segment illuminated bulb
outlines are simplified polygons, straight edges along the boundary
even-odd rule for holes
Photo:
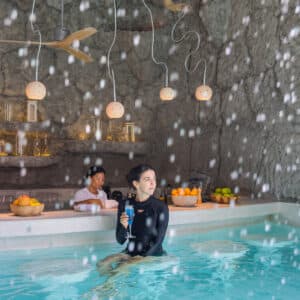
[[[123,105],[119,102],[117,101],[113,101],[109,103],[106,108],[106,112],[107,116],[111,119],[121,118],[124,114],[125,110]]]
[[[212,89],[207,85],[201,85],[196,89],[195,94],[195,96],[197,100],[202,101],[206,101],[211,100],[213,93]]]
[[[42,82],[38,81],[33,81],[26,85],[25,93],[28,99],[33,100],[41,100],[45,98],[46,94],[46,88],[44,84]]]
[[[173,89],[169,87],[165,87],[160,90],[160,99],[163,101],[170,101],[174,99],[176,95],[176,91]]]

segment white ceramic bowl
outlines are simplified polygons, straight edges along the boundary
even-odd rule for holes
[[[172,196],[172,202],[177,206],[195,206],[197,202],[197,196]]]
[[[44,208],[44,204],[43,204],[36,206],[20,206],[12,204],[10,204],[10,208],[13,213],[18,216],[25,216],[23,217],[32,216],[36,216],[41,214]]]

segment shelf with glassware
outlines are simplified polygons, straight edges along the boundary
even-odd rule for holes
[[[18,167],[22,166],[29,167],[42,167],[54,164],[59,161],[59,157],[53,156],[49,148],[49,133],[42,131],[32,131],[14,130],[10,130],[0,129],[0,167]]]
[[[38,105],[37,101],[20,101],[20,99],[14,98],[8,99],[0,99],[0,119],[1,123],[0,136],[0,167],[18,167],[22,166],[33,167],[42,167],[54,164],[59,161],[59,157],[54,156],[52,151],[49,150],[49,128],[50,122],[46,120],[43,122],[38,114]]]
[[[78,132],[75,138],[64,141],[64,151],[74,153],[89,153],[100,152],[104,153],[127,154],[132,153],[135,155],[145,155],[149,149],[148,143],[136,139],[136,133],[137,129],[134,122],[123,122],[119,120],[115,120],[111,119],[107,124],[98,120],[95,127],[91,130],[86,131],[86,128],[82,128],[82,130]]]
[[[1,121],[1,130],[10,131],[16,131],[35,132],[40,132],[47,131],[49,127],[50,122],[49,121],[37,122],[29,122],[11,121]]]

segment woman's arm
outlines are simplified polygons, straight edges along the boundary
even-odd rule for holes
[[[73,204],[73,206],[80,204],[93,204],[98,205],[102,208],[105,208],[101,200],[99,199],[86,199],[84,200],[78,201]]]
[[[116,239],[118,243],[123,244],[126,240],[127,229],[128,223],[128,217],[124,212],[124,203],[121,203],[120,201],[118,208],[117,224],[116,229]],[[127,223],[127,226],[126,225]]]
[[[145,256],[147,256],[156,255],[162,246],[163,241],[167,230],[169,219],[169,210],[167,205],[163,205],[163,209],[158,213],[157,228],[157,236],[155,242],[151,247],[145,254]]]
[[[77,191],[74,196],[74,201],[73,206],[74,206],[78,204],[94,204],[98,205],[102,208],[105,208],[105,199],[106,195],[104,192],[102,193],[100,198],[93,198],[86,188],[84,188]],[[103,196],[103,200],[102,198]]]

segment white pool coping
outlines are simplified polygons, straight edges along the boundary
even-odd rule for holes
[[[6,214],[0,214],[0,251],[14,249],[20,249],[59,246],[66,246],[80,243],[76,240],[80,235],[80,240],[84,240],[87,242],[93,242],[101,240],[105,242],[113,241],[116,222],[116,210],[110,209],[101,212],[97,214],[82,213],[69,210],[65,211],[44,212],[41,216],[27,218],[14,216],[10,213]],[[274,215],[280,215],[286,223],[296,226],[300,226],[300,205],[295,203],[271,202],[267,203],[244,205],[238,205],[233,207],[211,203],[203,203],[201,206],[192,208],[181,208],[170,206],[170,211],[169,230],[174,226],[181,225],[198,224],[203,227],[209,224],[231,224],[246,219],[264,218]]]

